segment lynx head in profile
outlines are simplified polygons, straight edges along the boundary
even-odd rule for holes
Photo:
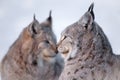
[[[94,3],[92,3],[89,8],[87,12],[79,19],[81,20],[79,20],[73,24],[72,24],[69,26],[62,32],[60,42],[59,40],[58,47],[58,51],[62,53],[62,55],[65,59],[66,60],[71,59],[69,58],[74,58],[76,56],[78,49],[80,53],[82,51],[84,51],[82,50],[88,48],[88,46],[90,47],[92,43],[91,43],[92,41],[94,45],[95,42],[95,46],[97,46],[98,47],[99,45],[99,49],[102,46],[102,47],[105,46],[106,48],[106,45],[108,49],[108,46],[110,50],[112,50],[108,40],[104,34],[104,33],[97,23],[93,20],[95,20],[94,12],[93,11]],[[98,40],[96,43],[97,38]],[[101,40],[104,39],[103,41]],[[103,45],[100,44],[105,44]]]

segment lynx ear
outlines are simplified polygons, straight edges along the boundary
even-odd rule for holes
[[[88,11],[89,12],[90,12],[93,18],[93,21],[95,19],[94,12],[93,13],[94,3],[92,3],[89,8]]]
[[[51,28],[52,24],[52,16],[51,15],[52,11],[50,11],[49,14],[49,16],[46,21],[46,26],[50,26]]]
[[[91,26],[94,20],[94,12],[93,11],[94,3],[92,3],[89,8],[87,12],[83,15],[79,21],[79,25],[80,24],[86,28],[86,29]]]
[[[51,15],[52,11],[50,9],[49,16],[47,19],[47,22],[48,20],[51,24],[52,22],[52,16]]]
[[[34,13],[33,20],[33,21],[30,25],[29,29],[32,36],[38,33],[39,23],[35,17],[35,15]]]

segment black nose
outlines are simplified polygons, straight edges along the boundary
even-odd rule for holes
[[[56,50],[55,52],[57,55],[58,51],[58,50]]]
[[[37,65],[37,61],[35,60],[33,60],[32,63],[35,67]]]

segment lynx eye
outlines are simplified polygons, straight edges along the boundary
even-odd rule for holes
[[[66,37],[67,36],[62,36],[60,40],[63,41]]]
[[[46,41],[43,41],[39,44],[38,49],[39,49],[42,48],[40,49],[48,47],[50,42],[48,40],[44,40]]]
[[[87,30],[88,25],[89,24],[85,24],[84,26]]]

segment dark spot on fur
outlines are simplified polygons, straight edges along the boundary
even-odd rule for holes
[[[108,63],[111,67],[113,64],[113,62],[112,61],[108,61]]]
[[[23,59],[23,57],[24,56],[20,55],[20,59]]]
[[[95,55],[91,55],[91,56],[92,61],[95,57]]]
[[[81,79],[83,79],[83,76],[80,76]]]
[[[82,56],[85,54],[83,51]]]
[[[105,63],[104,62],[103,60],[99,60],[98,63],[99,64]]]
[[[83,66],[79,67],[82,69],[85,67]]]
[[[104,55],[100,55],[99,59],[100,57],[102,60],[103,56]]]
[[[71,79],[74,80],[78,80],[75,78]]]
[[[85,61],[89,59],[89,56],[84,60]]]
[[[89,68],[92,69],[94,68],[94,65],[90,65]]]
[[[71,73],[69,72],[66,74],[69,75]]]
[[[77,60],[80,61],[82,61],[82,59]]]
[[[94,77],[94,73],[95,72],[91,71],[92,77]]]
[[[67,66],[72,65],[74,65],[74,63],[68,63]]]
[[[81,46],[79,46],[79,50],[82,50]]]
[[[95,72],[91,71],[92,75],[94,75],[94,73]]]
[[[77,68],[74,73],[76,74],[79,70]]]
[[[106,70],[104,70],[105,75],[106,74]]]
[[[68,61],[72,60],[71,56],[68,60]]]
[[[79,44],[77,44],[77,47],[79,47]]]

